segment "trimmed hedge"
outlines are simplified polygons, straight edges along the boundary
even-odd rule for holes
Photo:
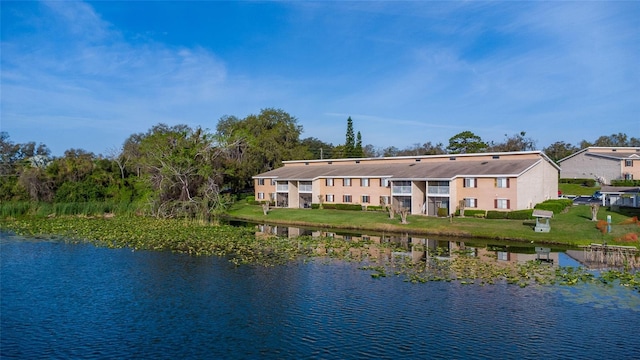
[[[567,207],[572,206],[573,202],[571,199],[554,199],[550,200],[547,200],[543,202],[538,204],[534,207],[535,209],[552,211],[554,214],[558,214],[564,211]]]
[[[381,206],[366,206],[365,210],[368,211],[386,211],[386,208],[385,208]]]
[[[526,210],[522,210],[512,211],[507,213],[507,217],[508,219],[519,220],[527,220],[532,218],[533,209],[524,209]]]
[[[486,215],[486,210],[483,210],[465,209],[464,214],[465,217],[485,217]],[[460,216],[460,210],[458,209],[455,214],[456,216]]]
[[[486,219],[507,219],[508,217],[508,213],[507,211],[503,211],[489,210],[486,214]]]
[[[631,187],[636,186],[640,186],[640,180],[612,180],[611,183],[612,186],[627,186]]]
[[[593,187],[597,184],[595,179],[589,179],[587,178],[579,179],[562,178],[558,181],[561,183],[574,184],[576,184],[588,187]]]
[[[362,211],[362,206],[359,204],[336,204],[336,209],[339,210],[347,210],[358,211]]]

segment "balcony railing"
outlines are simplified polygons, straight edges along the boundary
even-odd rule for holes
[[[278,183],[277,186],[277,192],[288,192],[288,183],[282,184]]]
[[[301,184],[299,187],[299,192],[312,192],[312,185],[310,184]]]
[[[450,193],[449,188],[449,186],[428,186],[428,193],[431,194],[448,194]]]
[[[394,195],[411,194],[412,192],[412,187],[410,186],[392,186],[392,194]]]

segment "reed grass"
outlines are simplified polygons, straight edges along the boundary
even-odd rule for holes
[[[101,202],[96,201],[92,202],[52,203],[38,202],[8,202],[0,204],[0,217],[7,218],[15,218],[24,216],[45,217],[74,215],[93,216],[98,216],[106,214],[118,214],[124,216],[129,216],[135,214],[138,209],[137,204],[129,202]]]

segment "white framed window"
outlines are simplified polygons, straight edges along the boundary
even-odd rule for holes
[[[468,208],[476,208],[477,206],[477,199],[473,198],[465,198],[464,201],[465,207]]]
[[[509,253],[507,252],[503,252],[499,251],[498,253],[497,251],[497,259],[501,261],[509,261]]]
[[[496,182],[495,183],[497,188],[509,188],[509,179],[507,178],[496,178]]]
[[[510,203],[509,199],[495,199],[495,203],[494,204],[496,209],[509,209],[510,207]]]
[[[330,187],[333,186],[334,186],[334,179],[332,178],[329,178],[325,179],[325,185]]]
[[[387,178],[381,178],[380,181],[380,186],[383,187],[388,187],[389,185],[389,179]]]
[[[343,181],[343,186],[351,186],[351,179],[349,178],[344,178]]]
[[[258,195],[258,200],[261,200],[265,199],[265,194],[263,192],[259,192]]]
[[[633,167],[633,160],[629,159],[626,159],[625,162],[625,167]]]
[[[326,202],[334,202],[334,195],[332,194],[328,194],[325,196]]]
[[[624,175],[624,179],[627,180],[633,180],[633,174],[629,173],[625,173]]]
[[[258,179],[258,185],[265,185],[265,181],[264,180],[266,179]]]
[[[464,181],[464,186],[462,187],[469,188],[476,188],[477,186],[477,182],[475,178],[465,178]]]
[[[271,179],[271,184],[272,186],[276,186],[277,182],[275,179]]]
[[[369,187],[369,179],[367,178],[363,178],[361,179],[360,180],[360,186],[363,187]]]
[[[360,201],[364,204],[365,203],[370,203],[370,196],[368,195],[362,195],[362,201]]]
[[[351,203],[352,201],[352,196],[350,195],[343,195],[343,202],[346,203]]]

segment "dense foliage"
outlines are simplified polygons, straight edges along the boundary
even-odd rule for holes
[[[442,143],[415,144],[404,149],[390,147],[382,149],[369,145],[363,146],[361,131],[355,132],[352,117],[347,118],[345,144],[334,145],[313,137],[300,139],[303,130],[296,118],[280,109],[267,108],[241,119],[234,116],[225,116],[218,120],[215,133],[197,126],[156,124],[146,132],[129,135],[120,148],[111,148],[104,156],[71,147],[58,157],[53,157],[46,145],[32,142],[21,144],[12,143],[7,132],[0,132],[0,202],[32,202],[31,212],[48,208],[39,204],[77,204],[103,202],[110,204],[109,208],[124,209],[163,218],[189,218],[210,219],[225,211],[235,195],[252,192],[253,183],[252,176],[282,166],[282,162],[287,160],[447,154],[445,153],[471,153],[483,151],[520,151],[533,150],[536,143],[523,132],[505,137],[502,142],[487,142],[468,130],[452,136],[446,149]],[[565,157],[585,146],[640,146],[640,139],[621,134],[600,137],[594,143],[583,141],[578,147],[559,141],[544,150],[554,161]],[[73,205],[68,207],[83,209],[84,205]]]

